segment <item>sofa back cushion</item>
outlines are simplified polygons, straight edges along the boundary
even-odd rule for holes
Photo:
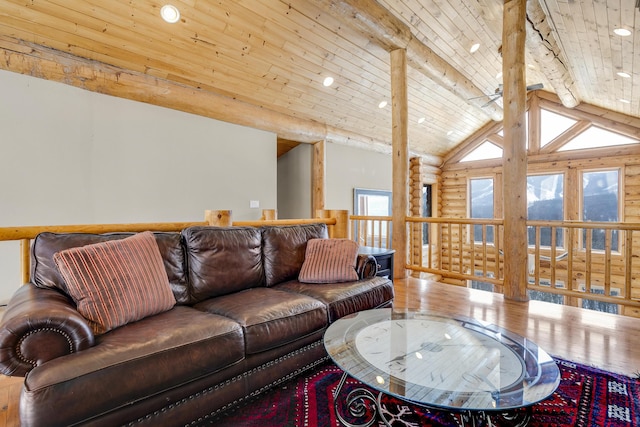
[[[353,281],[357,281],[359,278],[356,268],[359,247],[358,243],[349,239],[310,239],[307,244],[305,258],[298,279],[302,283],[335,283]]]
[[[136,233],[115,233],[99,234],[77,233],[57,233],[45,232],[40,234],[34,239],[31,249],[31,280],[37,287],[57,289],[69,294],[67,285],[57,270],[53,257],[55,253],[68,249],[113,240],[118,240],[131,236]],[[189,303],[186,268],[184,251],[180,239],[180,233],[166,232],[153,232],[158,246],[173,294],[179,305]]]
[[[308,240],[315,238],[328,238],[328,232],[326,224],[320,223],[316,224],[309,224],[285,226],[262,226],[265,277],[267,286],[272,286],[285,281],[290,280],[297,279],[299,273],[305,258],[305,253]]]
[[[182,232],[187,255],[187,261],[189,268],[190,295],[193,303],[199,302],[208,298],[228,294],[250,288],[264,286],[264,273],[261,248],[262,244],[260,230],[252,227],[220,227],[197,226],[186,228]]]

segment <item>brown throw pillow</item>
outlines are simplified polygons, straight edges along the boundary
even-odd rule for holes
[[[68,249],[56,253],[53,258],[60,273],[67,285],[69,294],[76,302],[78,311],[87,319],[95,334],[101,334],[134,321],[169,310],[174,306],[176,302],[168,281],[168,277],[154,235],[150,232],[143,232],[121,240],[115,240]]]
[[[307,243],[304,262],[300,271],[298,281],[305,283],[332,283],[352,281],[356,281],[359,279],[356,269],[356,263],[359,246],[356,242],[348,239],[310,239]]]

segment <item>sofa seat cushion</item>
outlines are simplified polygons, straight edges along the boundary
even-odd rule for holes
[[[145,397],[167,390],[241,362],[244,357],[244,341],[242,327],[232,320],[184,306],[176,306],[171,310],[124,326],[97,337],[95,347],[52,360],[31,370],[26,378],[21,398],[21,416],[24,420],[46,420],[46,411],[56,412],[55,419],[66,425],[132,404]]]
[[[211,299],[198,304],[194,308],[228,317],[241,324],[244,330],[246,353],[251,354],[258,353],[278,347],[323,329],[327,326],[328,317],[325,305],[319,301],[308,296],[267,288],[255,288]]]
[[[328,308],[330,323],[346,315],[361,311],[390,305],[394,296],[393,284],[389,279],[381,277],[374,277],[368,279],[352,282],[325,284],[321,285],[302,283],[296,280],[286,282],[276,285],[273,289],[306,295],[323,302]]]

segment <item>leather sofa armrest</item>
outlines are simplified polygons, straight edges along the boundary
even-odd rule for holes
[[[360,279],[365,279],[375,277],[378,271],[378,265],[376,259],[371,255],[363,254],[359,254],[356,265],[356,270],[358,275]]]
[[[29,283],[20,287],[14,294],[10,301],[0,324],[0,373],[9,376],[22,376],[35,367],[55,358],[83,350],[94,345],[95,341],[93,332],[85,318],[77,311],[74,302],[57,290],[39,288]]]

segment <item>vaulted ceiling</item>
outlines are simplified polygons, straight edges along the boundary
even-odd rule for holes
[[[501,120],[502,98],[486,105],[501,82],[502,1],[492,0],[167,0],[180,10],[180,20],[172,25],[159,18],[164,0],[4,0],[0,1],[0,48],[14,49],[15,41],[41,46],[100,64],[139,73],[199,91],[227,97],[300,122],[322,126],[327,140],[353,141],[382,147],[391,145],[390,50],[406,48],[408,61],[409,142],[412,152],[443,156],[491,120]],[[545,91],[554,92],[567,107],[587,103],[640,118],[640,13],[633,0],[529,0],[527,7],[527,84],[543,83]],[[280,135],[283,139],[311,142],[317,134],[288,132]],[[619,28],[630,30],[630,36],[618,36],[613,31]],[[333,77],[334,83],[327,88],[322,83],[327,76]],[[12,69],[6,57],[0,68]],[[472,54],[472,45],[480,44]],[[44,76],[32,69],[32,75]]]

